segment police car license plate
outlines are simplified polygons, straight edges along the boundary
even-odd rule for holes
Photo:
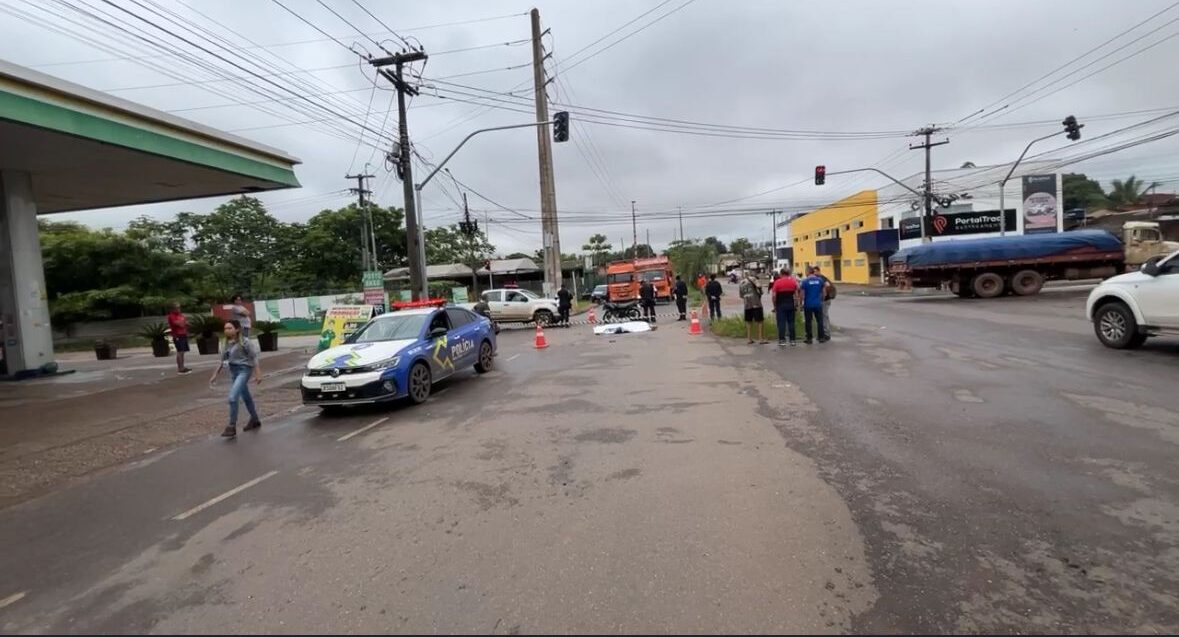
[[[323,392],[342,392],[346,390],[346,386],[345,383],[339,382],[335,382],[333,383],[322,383],[320,390]]]

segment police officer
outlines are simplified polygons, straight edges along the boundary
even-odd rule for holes
[[[652,323],[656,323],[655,310],[655,291],[653,286],[649,281],[643,280],[639,288],[640,302],[643,312],[643,318]]]
[[[673,291],[679,315],[678,321],[682,321],[686,320],[686,316],[688,289],[686,282],[683,281],[680,275],[676,275]]]

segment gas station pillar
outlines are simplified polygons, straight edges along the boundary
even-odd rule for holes
[[[25,370],[36,370],[53,361],[53,344],[36,210],[30,173],[15,171],[0,171],[0,340],[0,349],[3,353],[0,370],[10,376]]]

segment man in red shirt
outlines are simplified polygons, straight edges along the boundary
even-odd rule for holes
[[[791,275],[789,268],[782,268],[780,274],[771,287],[771,295],[774,307],[779,340],[779,347],[784,347],[787,342],[786,337],[788,332],[790,345],[794,346],[796,342],[795,313],[800,289],[797,279]]]
[[[173,303],[172,307],[167,317],[168,324],[176,351],[176,358],[178,374],[189,374],[192,370],[184,366],[185,354],[189,351],[187,325],[187,320],[185,316],[181,311],[179,303]]]

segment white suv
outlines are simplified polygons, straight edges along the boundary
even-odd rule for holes
[[[558,313],[557,301],[543,298],[528,290],[512,288],[486,290],[480,298],[487,303],[492,320],[499,322],[535,322],[542,325],[547,325],[553,322]]]
[[[1164,257],[1155,257],[1147,261],[1138,271],[1113,277],[1103,282],[1090,293],[1086,306],[1087,317],[1093,322],[1097,338],[1108,347],[1119,349],[1139,347],[1148,337],[1166,333],[1179,334],[1179,251]]]

